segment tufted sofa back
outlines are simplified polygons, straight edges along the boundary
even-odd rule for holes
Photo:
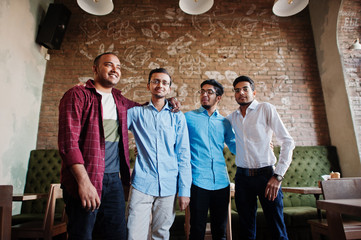
[[[30,154],[25,186],[24,193],[48,193],[50,188],[51,183],[60,183],[60,178],[61,158],[57,149],[43,149],[41,150],[32,150]],[[45,212],[47,199],[40,199],[35,201],[26,201],[22,203],[21,214],[27,213],[36,214]],[[63,208],[62,204],[57,204],[57,208],[56,212],[60,212]]]
[[[285,176],[282,186],[317,186],[317,182],[321,179],[321,175],[328,174],[332,171],[340,171],[337,153],[335,146],[297,146],[293,152],[293,160]],[[24,193],[47,193],[51,183],[60,183],[60,177],[61,159],[58,150],[54,149],[31,150]],[[288,193],[284,193],[284,207],[297,206],[315,206],[314,195],[305,195]],[[46,199],[34,201],[27,201],[22,204],[21,213],[42,213],[45,209]],[[234,177],[236,172],[235,157],[226,147],[224,151],[225,160],[227,165],[230,181],[234,183]],[[134,167],[135,157],[134,150],[130,148],[130,157],[131,167]],[[275,156],[278,158],[281,147],[274,147]],[[62,205],[58,208],[61,209]]]
[[[321,180],[321,175],[329,174],[332,171],[340,171],[336,148],[333,146],[296,146],[293,152],[292,162],[284,177],[285,177],[281,185],[285,187],[288,186],[296,187],[311,186],[317,186],[319,180]],[[313,195],[307,195],[288,193],[284,193],[284,207],[301,206],[315,206],[315,199]],[[235,157],[229,150],[227,147],[224,151],[225,160],[227,165],[230,181],[234,183],[234,177],[236,172]],[[280,151],[280,147],[275,147],[274,150],[276,157],[278,158]]]

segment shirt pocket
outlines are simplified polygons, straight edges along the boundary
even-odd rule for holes
[[[160,128],[161,134],[163,137],[165,142],[166,141],[168,146],[173,146],[175,144],[176,140],[176,127],[174,126],[166,125],[162,125]]]
[[[158,126],[158,131],[160,131],[160,133],[169,146],[175,144],[177,133],[176,135],[177,128],[176,121],[171,116],[163,115],[165,116],[160,119],[160,123]]]

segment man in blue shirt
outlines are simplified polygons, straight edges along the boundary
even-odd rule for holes
[[[191,227],[190,232],[190,239],[197,240],[204,239],[208,210],[210,210],[210,215],[212,238],[215,240],[226,239],[226,231],[230,190],[230,183],[227,168],[223,154],[224,143],[226,143],[231,152],[235,153],[236,149],[234,132],[229,121],[218,112],[217,106],[220,101],[224,91],[222,85],[215,80],[211,79],[201,83],[200,100],[202,107],[196,110],[185,113],[187,121],[191,151],[192,179],[190,210],[191,215],[190,222]]]
[[[127,117],[128,129],[132,131],[136,142],[138,153],[132,176],[132,188],[130,193],[128,223],[127,224],[129,240],[148,239],[149,226],[151,225],[151,239],[169,239],[169,230],[173,223],[175,217],[174,204],[176,195],[178,192],[180,210],[184,210],[188,206],[190,194],[191,178],[190,154],[188,130],[184,114],[180,112],[171,112],[171,108],[165,97],[170,92],[172,80],[168,72],[162,68],[158,68],[150,71],[147,88],[151,93],[151,101],[148,105],[129,109]]]

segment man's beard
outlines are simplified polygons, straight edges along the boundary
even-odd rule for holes
[[[102,85],[103,87],[107,87],[109,88],[114,87],[118,84],[116,83],[114,83],[110,80],[103,78],[102,77],[99,81],[100,85]]]
[[[203,105],[201,106],[207,110],[208,110],[212,107],[209,105]]]
[[[249,102],[240,102],[242,103],[236,102],[241,106],[245,106],[250,105],[253,101],[253,100]]]

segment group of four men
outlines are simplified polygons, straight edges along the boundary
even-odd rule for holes
[[[273,239],[288,239],[283,217],[283,207],[281,185],[282,178],[290,164],[294,142],[282,122],[274,106],[268,103],[260,103],[255,100],[256,93],[253,80],[245,76],[237,77],[233,84],[236,100],[240,108],[225,118],[218,112],[217,106],[222,97],[224,90],[221,84],[212,79],[202,82],[199,92],[202,107],[184,114],[177,110],[178,102],[173,99],[165,99],[171,89],[172,79],[168,72],[162,68],[153,69],[149,75],[147,87],[151,94],[151,102],[141,105],[126,98],[114,86],[121,80],[120,61],[114,53],[104,53],[95,58],[93,68],[94,80],[89,80],[85,86],[75,86],[65,93],[60,102],[59,111],[59,149],[62,159],[61,180],[68,219],[68,239],[92,239],[94,226],[99,226],[104,239],[119,239],[146,240],[149,236],[153,239],[169,239],[169,230],[173,223],[175,216],[174,204],[177,195],[180,209],[184,210],[190,204],[191,221],[190,239],[197,240],[204,239],[208,208],[210,212],[212,239],[226,239],[226,231],[230,185],[227,169],[223,155],[224,143],[236,156],[235,199],[240,222],[240,231],[242,239],[256,239],[256,221],[257,195],[260,201],[271,230]],[[133,133],[137,147],[137,159],[130,179],[128,129]],[[281,146],[281,153],[276,167],[276,159],[270,144],[274,133]],[[131,182],[126,214],[125,200]]]

